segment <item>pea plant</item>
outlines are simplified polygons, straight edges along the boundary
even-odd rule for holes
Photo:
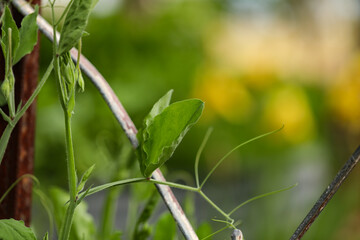
[[[139,167],[142,177],[138,178],[115,179],[111,182],[98,186],[85,187],[87,182],[91,175],[94,165],[84,172],[81,178],[78,178],[75,164],[74,147],[71,124],[75,106],[76,92],[84,90],[84,81],[80,68],[81,40],[84,34],[90,13],[96,2],[92,0],[71,0],[58,20],[55,19],[55,0],[49,0],[52,16],[53,43],[52,60],[34,92],[28,101],[15,106],[14,93],[15,80],[12,68],[22,57],[31,52],[37,41],[37,33],[38,29],[36,19],[38,15],[39,6],[35,6],[35,11],[24,18],[19,30],[13,20],[8,3],[3,5],[1,19],[2,28],[1,45],[5,61],[5,77],[1,85],[1,104],[8,107],[8,113],[0,109],[1,116],[8,124],[0,139],[0,165],[12,131],[15,126],[39,93],[52,72],[55,77],[59,97],[59,101],[63,111],[65,129],[67,178],[68,182],[69,199],[62,204],[66,204],[66,210],[61,221],[58,231],[58,239],[63,240],[70,239],[70,234],[74,219],[74,215],[82,201],[88,196],[112,187],[136,183],[149,183],[168,186],[199,194],[203,199],[221,215],[223,219],[212,219],[225,224],[224,228],[217,231],[204,238],[208,238],[222,230],[229,228],[234,230],[233,237],[237,239],[243,239],[241,231],[236,228],[238,224],[232,217],[233,213],[246,204],[257,199],[290,189],[295,186],[289,187],[254,197],[235,207],[230,211],[226,211],[212,201],[203,191],[203,187],[213,173],[228,156],[239,148],[251,142],[279,131],[280,129],[255,137],[235,147],[220,159],[202,181],[200,181],[198,167],[201,154],[211,133],[211,129],[207,132],[195,158],[194,170],[196,187],[178,183],[158,180],[151,177],[155,171],[168,161],[186,134],[198,121],[204,108],[204,102],[198,99],[191,99],[180,101],[170,104],[173,90],[169,91],[155,103],[148,115],[144,119],[142,127],[136,135],[138,144],[136,151]],[[0,239],[36,239],[32,229],[24,226],[23,222],[12,219],[0,220]],[[78,55],[76,61],[71,60],[70,50],[74,47],[78,47]],[[59,41],[56,32],[62,19],[64,21]],[[152,196],[149,200],[149,206],[153,204]],[[140,224],[147,216],[141,216]],[[42,239],[49,239],[48,233]],[[6,192],[0,201],[7,195]]]

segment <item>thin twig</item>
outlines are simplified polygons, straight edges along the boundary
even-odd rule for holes
[[[138,141],[136,137],[137,129],[114,92],[107,82],[97,69],[81,54],[80,61],[80,68],[89,78],[97,88],[109,107],[120,124],[131,143],[134,148],[138,148]],[[157,184],[156,186],[164,201],[186,239],[197,240],[198,238],[189,221],[186,217],[182,209],[169,186],[161,185]],[[40,16],[37,16],[37,23],[41,32],[52,41],[53,37],[52,26],[44,19]],[[28,15],[34,11],[32,7],[23,0],[13,0],[12,2],[23,15]],[[164,177],[159,169],[157,169],[152,176],[155,180],[161,181],[165,181]],[[70,52],[73,60],[76,61],[78,53],[76,49],[72,48]],[[60,35],[57,33],[56,39],[59,41]]]
[[[360,160],[360,147],[358,147],[351,157],[337,174],[333,181],[330,184],[323,193],[310,211],[289,240],[297,240],[301,239],[321,212],[325,207],[341,185],[346,178],[355,166]]]

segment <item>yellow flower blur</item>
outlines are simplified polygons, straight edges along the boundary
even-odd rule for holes
[[[358,56],[347,65],[339,75],[336,80],[335,84],[332,85],[329,92],[329,101],[331,110],[334,112],[334,117],[338,122],[342,126],[349,131],[356,133],[360,133],[360,123],[359,125],[360,117],[360,56]]]
[[[232,123],[240,123],[248,119],[251,115],[253,107],[253,100],[251,95],[244,85],[239,80],[229,76],[227,74],[220,72],[211,72],[203,74],[199,79],[195,89],[195,95],[205,101],[207,110],[207,118],[217,115]]]
[[[307,97],[303,90],[299,87],[286,85],[269,92],[269,95],[264,108],[264,115],[263,119],[266,129],[275,129],[284,124],[285,128],[280,133],[284,138],[285,140],[295,144],[309,140],[315,136],[315,125],[313,117]]]

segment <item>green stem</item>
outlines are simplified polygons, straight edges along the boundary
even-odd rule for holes
[[[228,220],[230,225],[232,225],[234,221],[234,220],[219,207],[209,198],[205,195],[205,194],[200,188],[196,188],[185,185],[169,182],[158,181],[153,179],[149,179],[148,181],[153,183],[166,185],[177,188],[194,192],[198,192],[204,199],[205,200],[214,208]]]
[[[56,26],[54,27],[58,26],[61,21],[67,13],[69,9],[72,4],[73,0],[71,0],[67,5],[65,9],[62,14],[58,20],[55,24],[54,26]]]
[[[13,125],[8,123],[0,139],[0,166],[2,161],[2,160],[6,150],[11,134],[14,128],[14,126]]]
[[[20,177],[13,183],[11,185],[2,196],[0,199],[0,205],[1,203],[13,188],[23,179],[27,177],[31,178],[31,179],[39,185],[39,180],[34,176],[30,174],[25,174]]]
[[[123,188],[112,188],[107,191],[105,202],[103,207],[102,216],[99,233],[98,235],[98,239],[109,239],[113,232],[115,217],[117,206],[117,199]],[[121,161],[117,162],[116,166],[116,170],[114,176],[112,177],[112,181],[116,181],[116,179],[120,179],[125,178],[129,175],[129,171],[126,170],[126,166],[129,162],[132,151],[132,149],[128,144],[124,144],[120,152],[120,157]],[[105,158],[111,159],[110,153],[108,147],[103,147]],[[128,209],[128,218],[130,215],[130,209]]]
[[[57,54],[57,45],[56,32],[55,15],[54,6],[54,2],[50,2],[52,14],[53,35],[53,56],[54,70],[56,81],[57,86],[61,96],[60,97],[60,102],[63,109],[66,109],[64,97],[65,95],[64,86],[63,88],[61,79],[59,62],[59,57]]]
[[[40,92],[45,83],[49,77],[53,69],[53,60],[49,65],[44,75],[40,81],[36,88],[28,100],[21,109],[21,110],[17,112],[15,117],[13,121],[14,126],[15,125],[25,113],[27,110],[31,105],[37,96]]]
[[[49,224],[49,239],[53,239],[52,236],[53,236],[54,228],[54,221],[53,212],[50,204],[51,204],[50,200],[48,198],[44,192],[43,192],[38,188],[33,188],[33,192],[37,195],[40,201],[48,216]]]
[[[0,166],[6,149],[8,144],[9,139],[14,128],[17,123],[25,113],[27,109],[28,109],[35,99],[41,90],[45,83],[49,77],[53,68],[53,66],[51,62],[44,75],[36,88],[28,100],[18,113],[16,113],[14,118],[10,123],[9,121],[0,139]]]
[[[279,193],[285,191],[289,190],[298,185],[296,184],[293,185],[279,190],[274,191],[259,195],[247,200],[244,202],[240,204],[228,213],[229,217],[230,216],[241,207],[255,200],[262,198]]]
[[[241,147],[249,143],[267,136],[277,132],[281,130],[284,126],[282,126],[282,127],[276,130],[260,135],[253,138],[240,144],[231,150],[217,162],[217,163],[208,174],[203,181],[200,186],[200,190],[202,188],[208,179],[212,174],[226,158],[230,155],[235,151]]]
[[[76,206],[77,206],[77,198],[76,200],[77,194],[77,179],[74,154],[72,137],[71,130],[71,115],[64,108],[65,125],[66,141],[67,163],[67,170],[69,190],[70,198],[70,202],[66,212],[65,218],[63,222],[62,221],[62,226],[60,231],[59,240],[68,240],[69,238],[72,222]]]
[[[15,115],[15,100],[14,93],[15,89],[14,82],[14,76],[12,70],[12,29],[10,28],[8,28],[8,52],[7,63],[8,61],[6,72],[6,77],[8,78],[10,89],[8,100],[8,105],[10,116],[12,119]],[[11,75],[10,79],[9,81],[9,77]]]
[[[67,161],[67,168],[69,187],[70,197],[70,201],[75,202],[76,197],[77,193],[76,191],[77,189],[77,177],[76,173],[75,162],[73,144],[71,129],[71,114],[66,111],[64,111],[65,123],[66,141]]]
[[[204,192],[200,190],[199,193],[207,202],[221,214],[228,220],[230,225],[232,225],[234,221],[232,218],[221,209],[209,198],[206,196]]]
[[[13,84],[12,89],[10,92],[9,99],[9,105],[8,105],[9,107],[10,117],[13,118],[15,117],[15,97],[14,90],[15,92],[15,87]],[[13,74],[12,72],[11,74]]]
[[[76,206],[77,206],[76,202],[71,201],[66,211],[65,219],[63,220],[62,225],[59,236],[59,240],[68,240],[69,238],[71,227],[75,210]]]
[[[190,191],[195,192],[199,192],[199,189],[194,187],[186,186],[188,185],[179,184],[171,182],[167,182],[159,181],[153,179],[149,179],[148,182],[152,182],[152,183],[165,185],[176,188]]]
[[[53,57],[54,69],[56,80],[60,93],[60,102],[64,112],[64,113],[66,140],[67,164],[67,170],[69,190],[70,198],[70,202],[66,212],[65,218],[62,223],[62,225],[59,236],[59,240],[68,240],[69,238],[71,227],[76,206],[77,206],[76,199],[77,192],[76,191],[77,178],[76,174],[74,154],[72,137],[71,132],[71,113],[68,112],[64,101],[64,90],[61,84],[60,68],[59,63],[57,52],[56,26],[55,21],[54,2],[51,2],[52,17],[53,31]]]
[[[113,230],[117,203],[117,198],[119,194],[120,190],[120,189],[116,188],[112,188],[107,192],[104,206],[103,210],[102,219],[100,227],[100,231],[99,236],[102,239],[108,239],[110,236]]]
[[[194,168],[195,175],[196,185],[199,189],[200,186],[199,181],[198,167],[201,154],[207,142],[209,137],[213,130],[213,128],[209,128],[207,132],[196,155],[195,163]]]
[[[228,228],[229,228],[229,225],[226,226],[218,230],[203,238],[200,240],[205,240],[223,231]]]
[[[127,179],[100,185],[96,187],[91,188],[87,193],[86,196],[88,196],[101,191],[112,187],[124,185],[133,183],[144,182],[149,181],[145,178],[133,178],[131,179]],[[83,193],[79,194],[79,198],[81,198],[84,193],[85,195],[85,192],[81,192]]]
[[[139,182],[145,182],[165,185],[176,188],[186,190],[193,192],[197,192],[212,206],[222,215],[228,220],[230,225],[232,225],[234,221],[231,217],[222,210],[210,199],[198,188],[192,187],[186,185],[169,182],[158,181],[153,179],[141,178],[135,178],[131,179],[128,179],[115,182],[102,185],[92,188],[88,191],[87,196],[103,190],[107,189],[111,187],[128,184]],[[83,193],[78,196],[81,197]]]

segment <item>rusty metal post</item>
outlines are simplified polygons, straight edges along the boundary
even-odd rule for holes
[[[0,168],[0,196],[6,191],[15,180],[25,174],[33,174],[34,152],[35,114],[36,111],[34,103],[18,123],[12,134]],[[23,178],[4,200],[0,206],[0,219],[9,218],[13,218],[19,220],[23,220],[28,227],[31,219],[32,180],[28,178]],[[26,56],[14,67],[16,104],[19,104],[20,100],[25,103],[36,87],[38,76],[39,42],[38,42],[32,53]],[[12,12],[18,28],[23,17],[14,7]],[[4,59],[0,55],[0,79],[3,79],[4,73]],[[7,123],[2,118],[0,121],[0,132],[3,131]],[[40,0],[33,0],[32,4],[40,3]]]

